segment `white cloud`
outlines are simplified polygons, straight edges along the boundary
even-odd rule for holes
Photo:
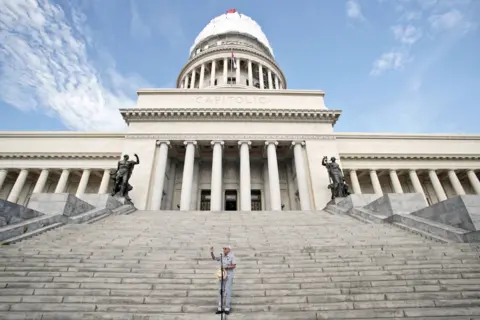
[[[139,87],[146,86],[146,82],[136,76],[124,76],[111,67],[103,78],[87,55],[87,47],[92,40],[84,27],[85,17],[71,8],[72,12],[64,12],[62,8],[45,0],[0,0],[0,78],[0,98],[11,105],[25,111],[41,109],[49,115],[59,117],[68,128],[76,130],[86,130],[103,131],[124,129],[125,125],[117,108],[130,107],[136,103],[130,97]]]
[[[357,0],[348,0],[346,3],[346,11],[347,17],[351,18],[351,19],[363,21],[365,18],[362,13],[360,5]]]
[[[394,34],[396,40],[397,40],[404,44],[411,45],[418,41],[422,36],[422,31],[418,28],[412,25],[403,26],[399,25],[396,25],[392,27],[391,28]]]
[[[402,51],[392,50],[388,52],[381,55],[382,56],[373,63],[373,67],[369,75],[377,76],[382,74],[389,70],[399,70],[403,69],[404,65],[409,61],[408,55]]]
[[[463,34],[469,31],[474,28],[474,24],[467,20],[465,16],[457,9],[453,9],[443,14],[435,14],[429,17],[429,21],[431,26],[434,31],[440,31],[457,30]]]
[[[137,38],[141,37],[144,38],[150,38],[151,34],[150,28],[144,22],[138,11],[137,7],[134,1],[132,0],[130,2],[131,15],[132,14],[130,25],[130,32],[132,36],[132,37]]]

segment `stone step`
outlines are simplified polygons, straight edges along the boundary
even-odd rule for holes
[[[41,228],[35,229],[31,231],[22,234],[2,241],[3,244],[10,244],[17,243],[24,240],[37,236],[43,233],[57,228],[65,224],[62,222],[57,222],[59,223],[54,223]]]

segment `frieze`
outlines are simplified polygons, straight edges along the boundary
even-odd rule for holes
[[[409,154],[403,155],[374,155],[370,154],[366,155],[344,155],[340,154],[340,159],[351,160],[380,160],[384,159],[393,160],[479,160],[480,156],[476,155],[413,155]]]
[[[120,153],[96,154],[67,153],[57,153],[59,154],[45,153],[0,153],[0,159],[13,159],[11,158],[20,159],[35,159],[33,158],[42,159],[103,159],[109,159],[118,158],[122,155]]]
[[[126,137],[128,139],[144,139],[167,140],[173,141],[194,140],[248,140],[265,141],[270,140],[287,141],[310,140],[335,140],[335,136],[331,135],[253,135],[240,135],[242,134],[236,135],[228,134],[222,135],[194,134],[187,135],[171,134],[127,134]]]
[[[208,95],[200,96],[194,97],[194,101],[199,104],[213,105],[232,104],[258,104],[267,105],[271,103],[271,101],[268,97],[244,96],[224,96],[218,95],[214,96]]]

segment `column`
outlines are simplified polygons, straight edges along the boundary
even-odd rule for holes
[[[189,79],[190,79],[188,75],[186,75],[185,78],[184,82],[185,80],[185,86],[183,86],[187,89],[188,89]]]
[[[200,159],[195,159],[194,164],[194,169],[192,187],[190,210],[197,210],[198,200],[199,177],[200,163]]]
[[[173,159],[171,159],[169,171],[168,191],[167,198],[167,202],[165,208],[168,210],[173,210],[173,202],[175,191],[176,168],[176,161]]]
[[[205,66],[204,62],[201,66],[200,76],[199,83],[199,87],[200,89],[203,88],[204,84],[205,72]]]
[[[211,189],[211,202],[210,207],[211,211],[221,211],[222,205],[222,156],[224,141],[212,141],[211,144],[213,147],[212,168]]]
[[[370,170],[370,176],[372,184],[374,191],[375,194],[381,195],[383,194],[382,190],[377,174],[375,170]]]
[[[64,193],[66,188],[70,171],[69,169],[64,169],[62,172],[62,173],[58,182],[55,190],[54,193]]]
[[[215,84],[216,68],[216,60],[213,60],[212,63],[211,67],[210,82],[210,86],[214,86]]]
[[[259,78],[260,85],[260,89],[264,89],[264,82],[263,73],[263,69],[261,64],[258,64]]]
[[[475,193],[480,195],[480,183],[478,178],[473,170],[469,170],[468,172],[467,170],[467,175],[472,186],[475,192]]]
[[[241,60],[237,58],[236,63],[237,61],[236,76],[236,84],[242,84],[241,81],[241,72],[240,74],[241,68],[240,69],[241,64]]]
[[[268,161],[266,161],[264,162],[263,171],[263,182],[264,184],[263,189],[264,197],[263,195],[265,207],[264,209],[267,211],[271,211],[270,190],[268,174]]]
[[[17,203],[18,200],[25,183],[27,177],[29,173],[27,169],[22,169],[19,174],[11,191],[7,199],[7,201],[14,203]]]
[[[268,76],[268,89],[273,89],[273,85],[272,74],[270,69],[267,70]]]
[[[250,60],[248,60],[248,72],[249,86],[252,87],[253,85],[253,78],[252,65],[252,61]]]
[[[308,188],[308,184],[305,166],[305,163],[303,151],[303,147],[305,144],[305,142],[292,142],[294,154],[296,174],[301,208],[301,210],[311,210],[311,203],[310,196]]]
[[[394,193],[403,193],[403,190],[400,182],[396,171],[394,170],[390,170],[389,172],[392,184],[394,191]]]
[[[249,149],[252,141],[239,141],[238,143],[240,147],[240,198],[241,196],[240,203],[240,211],[251,211],[251,179],[250,168]]]
[[[102,178],[101,183],[99,189],[98,194],[107,194],[110,180],[111,176],[111,172],[110,169],[105,169]]]
[[[280,89],[279,84],[279,80],[277,75],[275,75],[275,87],[278,91]]]
[[[276,151],[276,147],[279,143],[275,141],[269,141],[265,142],[267,147],[268,167],[269,184],[271,205],[271,211],[281,211],[281,198],[279,177],[278,166]]]
[[[361,188],[359,182],[356,170],[350,170],[349,173],[352,186],[352,190],[354,194],[362,194]]]
[[[454,170],[449,170],[448,173],[449,178],[452,185],[457,195],[464,195],[465,193],[464,189],[459,180]]]
[[[228,71],[228,58],[224,58],[223,63],[223,84],[226,85],[227,85]]]
[[[164,185],[166,170],[167,161],[168,155],[168,150],[170,146],[170,141],[158,141],[155,143],[159,146],[156,161],[154,176],[154,182],[152,190],[150,205],[150,210],[160,210],[163,194]]]
[[[186,148],[183,173],[182,182],[181,196],[180,203],[180,210],[184,211],[188,211],[190,209],[191,195],[193,179],[193,174],[195,154],[195,149],[197,142],[195,141],[185,141]]]
[[[196,70],[194,69],[193,68],[192,73],[191,82],[190,89],[194,89],[195,88],[196,74]]]
[[[426,202],[426,199],[424,191],[417,174],[415,170],[409,170],[409,176],[413,186],[414,187],[414,191],[423,195]]]
[[[435,171],[436,170],[429,170],[429,173],[428,173],[434,189],[439,202],[443,201],[447,199],[447,197],[443,188],[441,184]]]
[[[79,198],[85,193],[86,187],[87,187],[91,171],[90,169],[84,169],[82,173],[82,174],[75,196]]]
[[[0,169],[0,190],[1,190],[8,173],[8,170],[6,169]]]

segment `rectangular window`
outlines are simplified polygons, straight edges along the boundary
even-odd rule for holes
[[[236,84],[236,77],[228,77],[227,80],[227,84]]]

